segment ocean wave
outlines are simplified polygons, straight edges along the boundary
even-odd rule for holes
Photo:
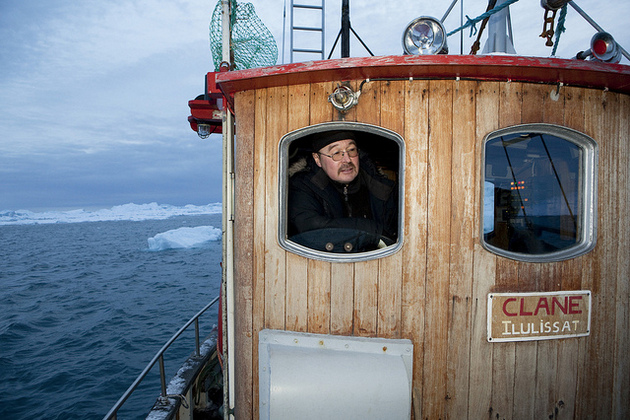
[[[148,251],[147,239],[178,228],[208,225],[220,227],[221,215],[217,213],[138,222],[68,223],[0,227],[0,303],[0,393],[6,397],[0,405],[0,419],[24,420],[37,419],[100,419],[116,402],[165,342],[193,315],[218,293],[221,281],[221,241],[219,229],[200,239],[214,241],[199,244],[197,249],[185,250]],[[126,403],[117,417],[133,419],[146,412],[160,392],[160,379],[155,367]],[[166,376],[170,378],[195,348],[195,330],[191,327],[168,350],[164,358]],[[208,311],[200,321],[200,335],[205,336],[216,322],[217,308]],[[190,210],[212,212],[212,206],[196,208]],[[168,214],[182,214],[181,208],[173,208]],[[139,207],[125,206],[131,212]],[[153,214],[166,210],[154,209]]]
[[[165,204],[152,203],[138,204],[130,203],[113,207],[109,209],[88,210],[80,209],[65,211],[34,212],[27,210],[8,210],[0,211],[0,225],[17,225],[90,222],[109,221],[129,221],[162,220],[177,216],[188,216],[214,214],[219,214],[222,210],[221,203],[215,203],[199,206],[194,205],[176,206]]]
[[[200,247],[209,242],[219,240],[223,231],[211,226],[199,226],[197,227],[184,227],[160,233],[148,239],[149,250],[154,251],[161,251],[169,249],[183,249]]]

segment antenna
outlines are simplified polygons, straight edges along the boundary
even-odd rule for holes
[[[349,0],[342,0],[341,27],[340,31],[336,38],[328,58],[330,59],[341,36],[341,57],[346,58],[350,56],[350,32],[352,32],[358,40],[371,56],[375,56],[359,36],[353,29],[350,22]]]

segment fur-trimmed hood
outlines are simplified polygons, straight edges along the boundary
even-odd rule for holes
[[[307,157],[302,157],[288,167],[288,175],[290,179],[293,175],[294,175],[299,172],[310,170],[311,170],[307,161]]]

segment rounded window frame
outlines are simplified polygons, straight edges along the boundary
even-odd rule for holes
[[[519,261],[541,263],[562,261],[578,257],[592,251],[596,245],[597,235],[597,202],[598,144],[593,138],[581,132],[567,127],[544,123],[533,123],[512,126],[496,130],[486,135],[482,143],[480,189],[480,241],[483,248],[490,252],[500,256]],[[541,254],[529,254],[506,250],[487,243],[484,236],[485,194],[484,183],[486,179],[486,148],[488,142],[502,136],[517,134],[523,132],[534,132],[551,135],[574,144],[583,150],[582,165],[582,181],[579,191],[582,195],[582,199],[580,203],[580,212],[582,227],[577,244],[568,248],[557,251]]]
[[[307,258],[329,262],[357,262],[378,259],[394,254],[402,248],[404,239],[404,206],[405,152],[405,143],[403,137],[391,130],[378,126],[364,123],[340,121],[316,124],[298,129],[286,134],[280,139],[278,148],[279,158],[278,197],[279,201],[278,228],[278,245],[285,250]],[[295,141],[316,133],[335,130],[345,130],[368,133],[382,137],[395,142],[398,147],[398,171],[397,175],[398,197],[398,238],[396,243],[382,249],[353,253],[335,253],[316,250],[289,240],[287,236],[288,220],[288,192],[289,146]]]

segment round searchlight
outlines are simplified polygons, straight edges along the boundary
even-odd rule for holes
[[[614,38],[609,33],[603,32],[598,32],[591,38],[591,50],[593,55],[600,61],[612,63],[618,63],[621,59],[621,52]]]
[[[402,38],[404,53],[414,55],[429,55],[443,53],[448,53],[448,49],[446,39],[446,32],[441,22],[435,18],[423,16],[415,19],[407,25]]]

